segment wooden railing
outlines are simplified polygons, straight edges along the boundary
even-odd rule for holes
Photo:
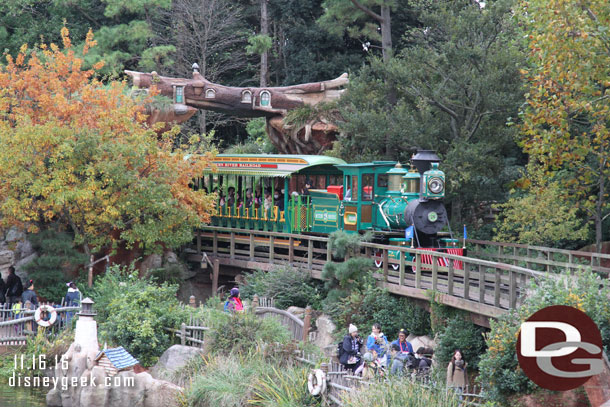
[[[584,267],[589,267],[594,271],[605,277],[610,276],[610,254],[567,250],[513,243],[505,243],[476,240],[467,240],[469,256],[512,264],[533,270],[557,273],[572,272]]]
[[[0,304],[0,344],[3,346],[16,346],[25,345],[29,337],[38,333],[38,325],[35,321],[34,316],[35,310],[21,308],[18,313],[10,308],[8,303],[6,304]],[[73,319],[76,313],[80,311],[80,307],[64,307],[60,305],[48,303],[42,303],[39,305],[52,305],[57,313],[57,317],[55,323],[49,327],[44,329],[49,333],[53,332],[55,333],[65,329],[70,326],[72,317]]]
[[[546,278],[544,273],[515,265],[400,246],[393,246],[370,243],[362,243],[360,252],[351,255],[371,257],[376,252],[383,260],[382,268],[373,270],[380,286],[387,288],[391,293],[427,300],[431,300],[428,291],[436,292],[436,300],[448,305],[488,317],[496,317],[521,304],[531,279]],[[199,261],[203,252],[224,264],[244,268],[268,270],[279,265],[288,265],[307,271],[312,277],[320,279],[324,263],[333,260],[327,237],[300,235],[263,231],[245,231],[241,229],[214,227],[204,227],[197,235],[197,252],[193,254],[193,260]],[[389,251],[397,251],[401,253],[398,259],[389,258]],[[405,261],[406,253],[412,255],[413,261]],[[424,258],[433,260],[425,262]]]

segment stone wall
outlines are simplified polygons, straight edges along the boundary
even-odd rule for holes
[[[13,265],[16,269],[16,273],[24,283],[28,280],[28,276],[21,268],[38,256],[33,249],[31,243],[27,240],[24,232],[14,228],[12,228],[0,235],[0,271],[2,278],[6,281],[8,274],[8,268]]]

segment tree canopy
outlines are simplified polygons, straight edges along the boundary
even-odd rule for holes
[[[71,228],[87,254],[119,244],[131,247],[136,245],[148,251],[159,249],[161,245],[176,247],[190,240],[193,227],[208,220],[213,203],[210,197],[188,186],[211,158],[210,153],[196,154],[187,159],[188,147],[173,148],[172,133],[165,134],[159,139],[154,129],[146,128],[144,108],[130,97],[123,82],[104,84],[93,78],[101,63],[88,70],[83,69],[84,61],[76,56],[66,29],[61,30],[63,49],[54,44],[29,50],[25,44],[16,57],[7,56],[7,65],[0,69],[0,177],[0,212],[3,225],[17,224],[33,232],[50,221],[58,221]],[[82,53],[96,44],[89,32]]]

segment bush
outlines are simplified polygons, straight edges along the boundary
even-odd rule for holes
[[[270,374],[266,374],[259,378],[252,388],[253,397],[249,402],[249,406],[272,407],[313,407],[321,405],[320,399],[310,395],[307,388],[308,370],[300,367],[292,367],[281,369],[274,367]]]
[[[418,307],[409,299],[392,296],[387,290],[369,284],[364,287],[362,291],[354,290],[347,296],[339,299],[333,303],[327,299],[325,311],[331,316],[338,327],[347,327],[351,322],[360,328],[363,334],[375,323],[380,323],[383,331],[390,341],[397,336],[399,329],[403,328],[416,335],[422,335],[429,334],[431,330],[429,314],[425,310]]]
[[[36,292],[40,297],[52,302],[59,303],[65,295],[67,290],[66,283],[71,279],[64,273],[74,268],[78,265],[88,262],[87,256],[79,252],[74,248],[73,241],[73,237],[68,234],[51,228],[36,234],[32,234],[28,235],[28,239],[31,243],[33,247],[40,255],[24,266],[24,269],[35,282]]]
[[[155,363],[158,358],[171,343],[170,334],[164,328],[177,328],[186,318],[186,311],[180,307],[176,296],[177,286],[165,284],[157,285],[152,280],[145,278],[138,278],[138,272],[132,266],[126,267],[112,265],[102,277],[96,280],[93,290],[94,299],[98,313],[98,319],[100,333],[103,339],[109,343],[122,346],[127,350],[145,366],[149,366]]]
[[[457,407],[461,405],[459,401],[453,392],[446,392],[444,388],[440,389],[428,388],[410,382],[406,380],[391,380],[377,384],[368,387],[366,391],[356,391],[347,393],[343,399],[343,407],[365,407],[374,406],[397,407],[409,406],[410,407],[428,407],[432,406],[441,407]]]
[[[519,393],[528,393],[540,389],[525,376],[518,364],[515,351],[517,338],[521,323],[535,312],[542,308],[553,305],[565,305],[575,307],[586,313],[598,326],[602,334],[602,339],[605,351],[608,352],[610,345],[610,304],[608,300],[610,293],[610,287],[606,279],[602,280],[593,272],[584,270],[574,275],[565,275],[554,278],[545,278],[537,283],[533,281],[528,291],[528,295],[522,305],[517,309],[500,317],[497,321],[491,321],[491,330],[486,337],[488,349],[481,359],[479,366],[480,372],[479,379],[481,383],[491,400],[501,403],[506,403],[509,396]]]
[[[290,335],[286,328],[275,318],[259,318],[255,314],[248,312],[239,312],[234,314],[230,314],[216,309],[207,309],[202,316],[203,324],[211,328],[206,334],[206,338],[209,342],[209,351],[216,354],[220,353],[227,354],[231,353],[238,354],[245,354],[253,350],[258,346],[264,343],[275,343],[273,342],[285,343],[290,340]]]
[[[321,300],[325,294],[324,290],[321,283],[315,281],[304,272],[289,268],[279,268],[266,272],[259,270],[245,276],[245,284],[240,286],[240,293],[243,298],[252,298],[255,294],[266,297],[275,299],[275,306],[281,309],[285,309],[291,306],[305,307],[308,305],[315,309],[320,309],[321,305]]]
[[[250,383],[254,382],[256,378],[271,371],[270,367],[264,360],[239,357],[235,355],[219,355],[206,360],[205,366],[201,374],[194,378],[191,388],[187,394],[189,406],[196,407],[214,407],[218,406],[229,407],[243,407],[251,397],[252,389]]]
[[[464,359],[468,364],[469,371],[478,369],[479,360],[486,350],[486,346],[484,337],[485,329],[477,326],[461,317],[455,317],[450,319],[446,327],[438,337],[435,353],[440,366],[446,367],[450,361],[456,349],[461,349]]]

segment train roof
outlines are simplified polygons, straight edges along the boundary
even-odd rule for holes
[[[335,170],[335,165],[345,165],[346,161],[334,157],[315,155],[251,154],[218,154],[213,161],[217,168],[217,172],[210,169],[205,171],[205,173],[211,173],[216,172],[220,174],[258,176],[286,177],[312,167],[327,166],[329,170]]]

